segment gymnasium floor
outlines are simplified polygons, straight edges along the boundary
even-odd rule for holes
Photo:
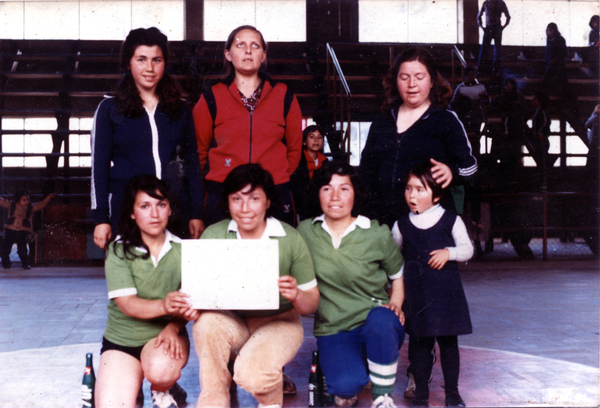
[[[584,260],[517,261],[500,259],[482,262],[471,261],[460,269],[470,308],[475,333],[459,338],[461,357],[460,392],[469,407],[527,407],[550,406],[598,407],[600,403],[599,360],[599,262],[588,257]],[[0,270],[0,408],[46,407],[51,408],[81,407],[80,390],[86,352],[93,352],[96,371],[98,366],[100,343],[106,318],[107,297],[102,267],[36,267],[24,272],[16,262],[11,270]],[[316,349],[316,342],[311,330],[312,318],[304,317],[305,341],[298,355],[285,369],[298,385],[298,395],[284,399],[284,407],[305,407],[307,403],[307,384],[312,350]],[[188,391],[188,407],[195,407],[199,393],[197,356],[194,351],[179,383]],[[399,407],[411,405],[402,395],[406,384],[407,348],[406,342],[402,349],[393,400]],[[435,366],[430,399],[431,406],[444,406],[443,382],[438,359]],[[238,407],[255,407],[257,402],[241,389],[237,391]],[[370,407],[370,393],[366,388],[360,395],[359,407]],[[148,384],[144,383],[145,407],[152,407]]]

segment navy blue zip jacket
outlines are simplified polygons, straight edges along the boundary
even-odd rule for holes
[[[101,102],[96,111],[91,135],[92,163],[91,201],[95,224],[112,222],[114,229],[118,217],[125,185],[130,178],[137,175],[153,174],[170,184],[171,190],[188,190],[190,201],[190,219],[202,219],[203,203],[203,189],[192,115],[185,102],[181,100],[182,108],[178,117],[173,120],[157,106],[152,117],[147,111],[144,115],[137,117],[126,116],[118,110],[114,98],[108,97]]]

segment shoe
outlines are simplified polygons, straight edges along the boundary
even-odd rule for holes
[[[464,401],[461,397],[457,390],[452,392],[446,393],[445,404],[446,407],[466,407],[466,405]]]
[[[337,396],[334,397],[335,406],[338,407],[356,407],[358,404],[358,395],[357,395],[350,398],[344,398]]]
[[[178,408],[178,406],[172,395],[168,391],[160,392],[152,390],[153,408]]]
[[[414,379],[414,375],[410,372],[408,375],[408,383],[404,392],[404,397],[407,399],[411,399],[415,397],[416,384]]]
[[[297,387],[293,381],[287,374],[283,373],[283,392],[284,396],[287,396],[296,395],[297,391]]]
[[[388,394],[379,397],[372,402],[371,408],[397,408],[392,399]]]
[[[31,266],[27,265],[29,264],[25,264],[21,267],[25,270],[27,270],[31,269]]]
[[[429,400],[424,398],[414,398],[410,406],[411,407],[429,407]]]
[[[185,405],[187,397],[187,392],[177,383],[176,383],[170,388],[169,392],[173,397],[179,407],[180,406]]]

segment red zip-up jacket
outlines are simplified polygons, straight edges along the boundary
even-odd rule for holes
[[[264,82],[260,99],[252,114],[247,110],[239,95],[238,89],[234,82],[217,84],[203,94],[193,110],[193,115],[201,167],[204,172],[208,163],[207,180],[222,182],[233,168],[245,163],[258,163],[272,175],[276,185],[287,183],[298,165],[302,152],[302,114],[296,98],[283,83],[272,84],[267,78]]]

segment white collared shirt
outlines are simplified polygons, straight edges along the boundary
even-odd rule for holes
[[[171,242],[175,242],[180,243],[181,239],[167,230],[165,230],[165,241],[156,259],[151,253],[150,257],[153,263],[154,267],[157,267],[159,262],[168,252],[171,248]],[[143,253],[147,253],[146,249],[142,247],[135,247],[136,250]]]
[[[333,236],[331,230],[326,221],[324,213],[321,215],[314,218],[313,223],[320,221],[322,222],[322,227],[332,238],[332,243],[334,248],[338,249],[341,243],[342,239],[353,231],[354,231],[357,226],[363,229],[370,229],[371,225],[370,219],[364,216],[360,215],[349,225],[340,238],[336,241]]]
[[[282,237],[286,236],[285,231],[280,221],[272,217],[268,217],[266,220],[267,224],[263,234],[260,239],[268,239],[271,237]],[[235,232],[238,239],[242,239],[239,232],[238,224],[232,219],[229,224],[227,228],[228,232]]]

